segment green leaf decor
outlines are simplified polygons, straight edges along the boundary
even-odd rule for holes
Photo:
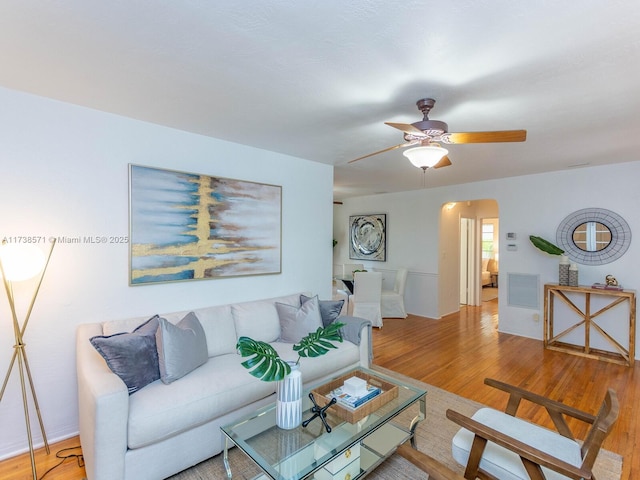
[[[259,379],[265,381],[275,381],[283,378],[290,373],[291,369],[289,365],[283,360],[279,356],[276,350],[266,342],[256,341],[248,337],[239,337],[236,347],[241,357],[251,357],[242,363],[242,366],[248,370],[250,374]]]
[[[241,364],[251,375],[263,381],[280,381],[291,372],[291,368],[287,362],[280,358],[276,350],[269,343],[254,340],[249,337],[242,336],[238,340],[236,348],[241,357],[250,357]],[[343,338],[339,330],[346,324],[337,322],[324,327],[319,328],[302,339],[299,344],[294,344],[293,349],[299,356],[297,362],[298,364],[300,357],[317,357],[325,354],[331,349],[337,348],[332,342],[342,342]]]
[[[531,235],[529,238],[532,244],[537,248],[544,252],[548,253],[552,255],[563,255],[564,251],[552,243],[540,237],[535,236]]]
[[[324,355],[331,349],[338,348],[330,342],[335,341],[342,342],[343,340],[339,330],[344,324],[340,323],[333,323],[324,328],[320,327],[314,332],[303,338],[300,343],[293,346],[293,350],[297,352],[300,357],[318,357]]]

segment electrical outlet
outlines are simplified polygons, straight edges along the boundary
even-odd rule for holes
[[[536,314],[533,314],[533,320],[536,324],[537,323],[540,321],[540,315],[538,313],[534,313]]]

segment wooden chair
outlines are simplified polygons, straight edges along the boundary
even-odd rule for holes
[[[526,390],[491,379],[485,379],[485,384],[502,390],[510,394],[505,413],[488,408],[481,408],[470,418],[451,410],[447,410],[446,417],[464,427],[453,437],[452,453],[457,462],[466,466],[464,477],[469,480],[477,479],[520,479],[544,480],[550,478],[595,479],[592,470],[596,457],[619,414],[619,405],[616,393],[612,389],[608,390],[597,415],[590,414]],[[550,430],[516,417],[516,412],[523,399],[545,407],[558,431]],[[582,445],[575,439],[566,421],[565,416],[592,424]]]
[[[396,453],[403,457],[428,474],[429,480],[465,480],[462,476],[423,452],[416,450],[406,443],[398,447]]]

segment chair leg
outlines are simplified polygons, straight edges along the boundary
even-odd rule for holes
[[[398,454],[406,459],[428,474],[430,480],[461,480],[464,478],[456,472],[450,469],[445,465],[439,462],[430,456],[411,447],[406,443],[398,447],[397,452]]]

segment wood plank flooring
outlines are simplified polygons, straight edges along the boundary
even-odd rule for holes
[[[616,390],[620,403],[620,417],[603,447],[624,456],[622,480],[640,479],[640,421],[637,407],[640,401],[640,364],[636,360],[634,368],[544,349],[542,341],[497,332],[497,300],[489,302],[483,302],[483,307],[464,307],[460,313],[438,320],[411,316],[407,319],[385,319],[383,328],[374,332],[374,363],[495,408],[504,409],[507,399],[505,393],[484,385],[484,378],[491,377],[522,387],[595,414],[608,388]],[[553,428],[543,412],[533,408],[524,408],[522,416]],[[576,429],[578,438],[584,438],[583,429]]]
[[[622,480],[640,479],[640,420],[636,407],[640,401],[640,365],[631,368],[544,349],[541,341],[505,334],[497,333],[497,301],[483,302],[483,307],[465,307],[460,312],[439,320],[410,316],[406,319],[385,319],[383,329],[374,329],[374,363],[496,408],[503,408],[506,402],[506,394],[483,385],[484,377],[491,377],[517,385],[594,413],[609,386],[617,391],[621,405],[620,417],[612,433],[605,443],[605,448],[624,456]],[[0,462],[0,479],[30,480],[32,476],[28,453]],[[85,474],[74,458],[70,458],[46,475],[45,480],[82,480]],[[79,445],[79,438],[75,437],[51,446],[51,454],[47,456],[42,449],[37,454],[39,480],[46,470],[60,461],[55,455],[60,449]],[[524,409],[527,418],[546,424],[544,416],[531,409]]]

